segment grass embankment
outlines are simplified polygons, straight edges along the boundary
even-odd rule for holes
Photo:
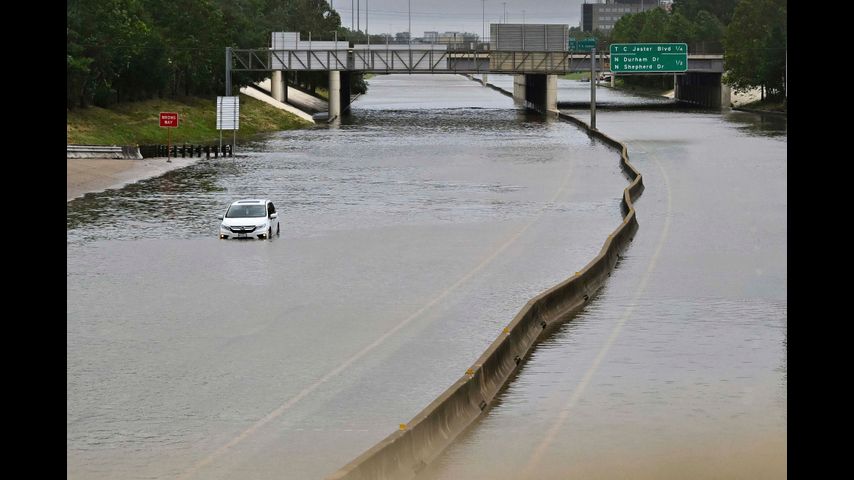
[[[327,89],[322,87],[317,87],[315,91],[315,96],[316,96],[328,102],[329,98],[329,93]]]
[[[107,108],[92,107],[83,109],[67,110],[67,144],[104,145],[163,144],[167,142],[167,129],[159,127],[159,112],[179,112],[181,121],[180,126],[171,130],[171,140],[173,144],[188,143],[205,143],[218,141],[220,132],[216,130],[216,100],[212,98],[187,97],[179,99],[158,99],[118,104]],[[308,127],[310,123],[286,112],[244,95],[240,95],[240,128],[237,133],[238,139],[246,139],[259,133]],[[223,131],[224,137],[232,138],[232,131]]]

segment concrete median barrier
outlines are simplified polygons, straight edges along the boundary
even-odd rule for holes
[[[331,480],[352,479],[405,479],[414,477],[420,470],[434,459],[469,425],[490,405],[534,346],[555,327],[570,319],[594,296],[616,265],[622,252],[631,242],[638,227],[633,203],[643,192],[642,176],[629,162],[626,146],[571,116],[561,113],[559,117],[582,127],[592,136],[619,150],[621,167],[631,183],[624,190],[621,205],[623,221],[605,241],[598,255],[573,276],[530,300],[468,370],[450,387],[407,423],[327,478]]]

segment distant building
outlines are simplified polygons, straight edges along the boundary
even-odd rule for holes
[[[597,30],[609,31],[613,29],[614,25],[622,16],[658,8],[662,2],[655,0],[605,0],[604,3],[585,3],[581,5],[582,9],[582,19],[581,23],[582,31],[587,32],[591,32]]]
[[[477,42],[479,38],[479,35],[474,33],[464,32],[448,31],[450,32],[445,32],[438,36],[438,40],[434,43],[446,44],[450,44],[470,42]]]
[[[423,41],[426,43],[438,43],[439,37],[439,33],[436,31],[425,31],[424,34]]]
[[[401,43],[408,43],[410,39],[410,33],[408,32],[399,32],[395,34],[395,41]]]
[[[448,32],[446,31],[439,36],[437,43],[447,44],[454,43],[463,42],[462,32]]]

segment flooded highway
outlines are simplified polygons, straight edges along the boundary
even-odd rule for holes
[[[787,478],[787,119],[741,112],[670,112],[610,111],[597,114],[597,125],[602,132],[627,144],[631,161],[644,176],[645,192],[635,204],[640,228],[614,273],[592,303],[538,347],[493,407],[420,475],[418,479],[654,479]],[[590,84],[579,85],[573,99],[583,99]],[[588,121],[587,110],[566,112]]]
[[[596,98],[598,106],[618,106],[633,107],[640,106],[653,107],[667,105],[672,102],[672,99],[650,95],[635,94],[620,90],[609,88],[604,86],[610,82],[603,82],[597,87]],[[577,80],[573,80],[557,77],[557,103],[582,103],[589,104],[590,98],[590,83]],[[492,84],[508,92],[513,93],[513,76],[502,74],[488,74],[487,83]],[[475,78],[481,79],[481,75],[474,75]],[[587,117],[582,117],[586,121],[589,117],[589,112]]]
[[[375,77],[343,125],[277,133],[238,148],[239,157],[210,160],[120,189],[87,195],[67,205],[67,477],[76,479],[201,478],[323,478],[405,423],[459,377],[530,298],[571,275],[591,259],[620,220],[619,200],[627,182],[619,168],[617,154],[571,125],[514,109],[511,99],[460,76],[396,75]],[[218,241],[218,218],[230,202],[246,197],[272,199],[282,222],[281,236],[268,241]],[[643,213],[646,196],[640,208],[641,233],[658,229]],[[717,282],[721,279],[690,278],[678,282]],[[780,271],[765,266],[767,276]]]

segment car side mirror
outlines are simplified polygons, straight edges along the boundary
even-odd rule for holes
[[[271,219],[276,219],[278,216],[278,214],[276,213],[271,213],[270,216]]]
[[[221,220],[224,220],[224,216],[219,216],[220,221]]]

